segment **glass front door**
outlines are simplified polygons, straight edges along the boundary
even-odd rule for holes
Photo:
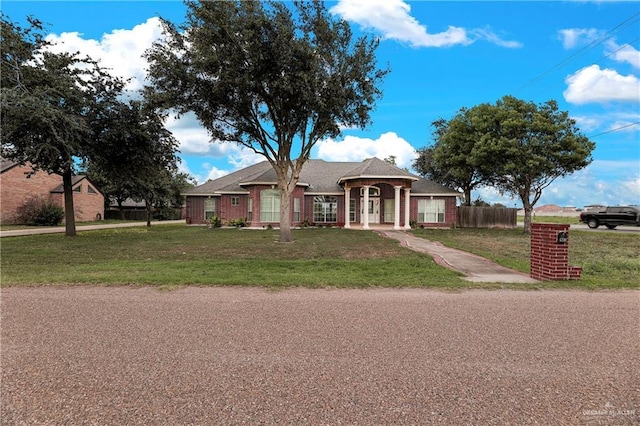
[[[380,223],[380,198],[369,198],[368,215],[368,219],[370,224],[375,224]],[[360,205],[364,207],[364,200],[362,197]],[[363,223],[362,217],[363,219],[364,214],[361,210],[361,223]]]

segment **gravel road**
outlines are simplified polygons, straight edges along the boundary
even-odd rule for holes
[[[1,300],[2,425],[184,425],[188,424],[389,425],[451,424],[504,425],[640,424],[640,291],[595,292],[502,290],[450,292],[415,289],[322,290],[296,289],[276,292],[253,288],[186,288],[167,292],[145,287],[2,288]]]

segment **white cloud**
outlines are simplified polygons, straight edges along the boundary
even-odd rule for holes
[[[604,35],[601,30],[590,28],[591,29],[577,28],[573,28],[571,29],[563,29],[558,31],[558,37],[561,41],[565,49],[571,49],[582,45],[586,45],[593,42]]]
[[[524,45],[521,43],[516,41],[512,41],[504,40],[497,35],[489,29],[475,29],[471,31],[476,38],[485,40],[495,44],[502,47],[511,48],[520,48]]]
[[[562,93],[567,101],[574,104],[597,103],[604,103],[612,101],[632,102],[636,102],[640,101],[640,79],[633,75],[624,76],[612,69],[602,69],[597,65],[590,65],[565,78],[568,88]]]
[[[640,68],[640,52],[632,46],[628,44],[625,44],[621,46],[612,41],[607,43],[607,51],[610,56],[615,60],[619,62],[625,62],[630,64],[636,68]]]
[[[338,141],[331,139],[321,141],[316,145],[317,155],[313,158],[317,158],[329,161],[362,161],[368,158],[376,157],[380,159],[384,159],[390,156],[395,156],[397,166],[401,168],[411,168],[413,162],[416,157],[416,151],[414,147],[405,140],[392,131],[381,135],[375,140],[353,136],[346,136],[343,141]]]
[[[572,116],[571,118],[575,120],[578,128],[583,132],[590,132],[595,130],[599,128],[602,124],[603,120],[601,116],[597,115],[598,116]]]
[[[470,30],[474,37],[469,36],[470,31],[460,27],[449,26],[446,31],[438,33],[429,33],[426,26],[422,24],[411,15],[411,7],[402,0],[339,0],[337,4],[331,8],[330,12],[339,15],[344,19],[358,24],[363,27],[375,30],[381,33],[384,38],[407,43],[414,47],[447,47],[455,45],[467,45],[472,43],[477,39],[484,39],[504,47],[522,47],[519,42],[505,41],[489,30]]]
[[[145,50],[149,48],[155,40],[161,37],[161,27],[159,18],[149,18],[145,23],[137,25],[130,30],[122,29],[117,29],[108,34],[103,34],[101,40],[83,39],[81,34],[77,32],[67,32],[59,35],[51,34],[47,36],[47,40],[56,44],[51,50],[57,53],[62,52],[67,52],[71,53],[80,52],[82,56],[87,55],[100,62],[100,66],[109,69],[112,75],[126,79],[131,78],[126,90],[135,91],[143,87],[146,74],[147,62],[143,56]]]
[[[600,161],[596,160],[588,166],[566,177],[557,179],[543,191],[542,195],[536,206],[551,204],[580,207],[596,204],[607,205],[625,205],[640,204],[640,160],[632,161]],[[473,192],[472,196],[474,200],[479,197],[483,200],[492,204],[501,203],[508,207],[516,206],[521,207],[522,203],[518,197],[502,194],[490,187],[485,187]]]

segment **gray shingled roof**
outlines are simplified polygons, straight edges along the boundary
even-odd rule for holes
[[[376,158],[371,158],[361,162],[327,162],[323,160],[308,160],[302,169],[298,185],[308,186],[307,192],[328,194],[344,192],[340,184],[345,180],[361,178],[400,178],[413,180],[412,189],[412,194],[445,195],[460,195],[460,193],[436,183],[422,178]],[[264,161],[214,180],[211,180],[184,193],[184,195],[218,195],[224,193],[244,193],[248,192],[245,186],[255,184],[277,184],[276,174],[269,162]]]
[[[358,166],[345,175],[340,177],[339,181],[342,181],[355,178],[373,178],[384,177],[389,178],[393,177],[396,178],[398,177],[413,180],[417,180],[420,178],[404,170],[375,157],[367,159],[360,163],[358,163]]]

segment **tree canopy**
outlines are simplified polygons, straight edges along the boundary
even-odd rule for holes
[[[75,235],[72,177],[81,162],[99,183],[105,184],[105,193],[116,191],[121,196],[156,199],[159,193],[170,187],[176,168],[177,141],[164,126],[164,116],[147,101],[149,93],[141,94],[142,100],[125,100],[124,81],[112,76],[91,58],[65,53],[55,54],[48,50],[50,44],[44,39],[42,22],[34,18],[28,18],[29,28],[22,28],[2,15],[2,56],[1,83],[2,155],[22,164],[29,163],[35,168],[63,176],[66,235]]]
[[[82,58],[75,54],[62,53],[54,54],[44,48],[49,44],[44,40],[42,23],[34,18],[29,18],[30,27],[22,28],[2,15],[2,30],[1,34],[2,54],[0,92],[2,131],[2,156],[24,164],[28,162],[35,168],[62,176],[64,188],[66,235],[75,236],[75,221],[73,204],[72,179],[76,159],[90,155],[94,140],[90,120],[99,116],[110,107],[110,103],[124,87],[121,81],[110,76],[89,58]]]
[[[413,165],[415,170],[424,177],[462,191],[464,195],[464,205],[471,205],[471,191],[489,180],[483,175],[483,169],[474,155],[474,147],[478,139],[473,123],[473,116],[476,110],[463,108],[451,120],[447,121],[441,118],[432,122],[434,129],[432,135],[435,144],[418,150],[418,155]]]
[[[541,104],[523,101],[511,96],[505,96],[494,104],[482,104],[469,109],[463,109],[449,121],[439,120],[433,124],[436,129],[434,133],[435,143],[419,152],[419,156],[414,165],[420,172],[441,182],[459,187],[472,189],[478,185],[492,185],[500,191],[520,198],[525,211],[525,230],[529,232],[533,207],[540,198],[543,191],[556,179],[586,167],[592,161],[591,154],[596,145],[579,131],[574,120],[564,111],[559,111],[557,102],[551,100]],[[465,196],[470,201],[470,195],[465,192]]]
[[[144,99],[119,102],[92,125],[100,148],[88,159],[87,170],[91,177],[103,184],[103,192],[107,198],[114,198],[119,204],[128,198],[144,200],[147,207],[147,225],[150,226],[153,206],[173,197],[171,188],[174,177],[177,173],[177,158],[176,153],[178,142],[164,126],[164,117]]]
[[[370,123],[370,112],[381,93],[379,86],[388,70],[377,69],[375,54],[378,43],[376,39],[366,36],[354,39],[348,23],[330,15],[321,1],[295,1],[292,8],[285,2],[258,2],[236,1],[206,2],[187,1],[188,10],[186,23],[180,27],[168,21],[164,21],[165,38],[149,51],[150,77],[159,95],[156,100],[166,108],[173,108],[179,113],[193,112],[214,140],[237,143],[265,157],[276,171],[281,198],[280,215],[280,241],[291,241],[290,222],[290,197],[298,181],[300,172],[314,145],[323,138],[339,136],[342,127],[363,127]]]

